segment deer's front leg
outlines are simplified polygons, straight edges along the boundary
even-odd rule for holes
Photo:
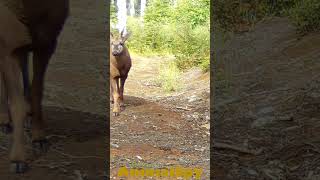
[[[12,127],[10,123],[10,120],[8,108],[8,98],[6,90],[6,86],[4,77],[4,73],[0,73],[0,92],[1,90],[0,95],[0,129],[4,134],[8,134],[12,132]]]
[[[113,91],[112,93],[114,101],[113,110],[113,116],[118,116],[120,112],[120,106],[119,101],[120,97],[119,90],[118,78],[111,78],[110,81]]]
[[[13,126],[13,138],[11,150],[10,155],[11,167],[11,171],[15,173],[22,173],[26,171],[28,166],[26,162],[26,154],[24,140],[24,121],[27,115],[27,103],[26,103],[21,82],[21,78],[20,69],[18,62],[18,58],[15,56],[11,56],[6,58],[3,69],[5,82],[7,89],[9,105]]]
[[[110,93],[109,91],[110,95],[110,100],[111,104],[114,104],[113,93],[113,89],[111,83],[110,85]]]

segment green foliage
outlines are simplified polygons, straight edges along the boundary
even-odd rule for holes
[[[214,14],[213,12],[214,21],[222,28],[229,31],[236,31],[242,26],[249,26],[254,24],[260,20],[268,16],[282,16],[286,14],[287,10],[294,6],[296,4],[296,0],[242,0],[238,1],[230,0],[216,0],[214,7]]]
[[[171,19],[173,11],[173,9],[171,5],[171,1],[169,0],[151,0],[148,5],[146,9],[144,19],[146,23],[169,23]]]
[[[288,16],[293,22],[297,27],[300,32],[305,32],[316,31],[320,29],[320,0],[258,0],[243,0],[239,1],[229,0],[216,0],[214,7],[214,14],[213,12],[214,21],[220,27],[228,31],[237,31],[241,25],[253,25],[258,21],[266,17],[271,16]]]
[[[129,48],[136,53],[145,54],[173,54],[176,58],[175,64],[178,68],[183,70],[195,66],[199,66],[205,71],[209,70],[210,58],[210,27],[209,22],[210,8],[209,10],[210,0],[198,0],[194,1],[186,0],[177,0],[176,6],[174,5],[172,0],[151,0],[149,2],[143,19],[130,17],[128,20],[128,30],[133,33],[127,44]]]
[[[294,7],[289,10],[289,16],[293,21],[296,26],[297,26],[299,31],[302,32],[319,31],[320,29],[320,1],[318,0],[304,0],[297,2],[297,3]]]
[[[177,2],[177,6],[172,17],[175,21],[177,23],[182,22],[186,23],[191,24],[193,28],[200,25],[205,25],[208,21],[210,13],[210,0],[199,0],[195,1],[185,0],[180,0]]]
[[[110,10],[110,16],[111,22],[112,24],[116,24],[117,22],[117,13],[116,15],[117,11],[116,6],[114,3],[114,1],[111,1]]]
[[[175,33],[175,45],[171,52],[176,56],[177,60],[177,66],[182,70],[190,68],[194,66],[200,66],[205,71],[209,70],[210,58],[210,29],[209,24],[201,26],[197,26],[194,30],[191,25],[187,24],[178,25],[177,31]]]

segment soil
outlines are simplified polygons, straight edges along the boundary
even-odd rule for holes
[[[30,169],[27,173],[20,175],[16,175],[9,172],[9,162],[8,158],[11,135],[0,134],[0,179],[7,180],[78,180],[82,179],[99,180],[106,178],[106,170],[105,162],[108,151],[106,147],[108,130],[107,127],[107,109],[106,82],[105,75],[107,71],[106,65],[108,62],[106,56],[107,48],[105,40],[105,22],[106,10],[104,1],[96,1],[70,0],[71,12],[59,40],[57,51],[51,60],[46,77],[44,105],[44,115],[45,119],[48,124],[47,131],[48,138],[51,144],[49,151],[41,156],[34,156],[31,150],[31,144],[29,140],[27,143]],[[29,138],[29,133],[25,131]]]
[[[209,152],[209,139],[210,135],[209,130],[209,111],[210,93],[209,73],[204,73],[198,69],[193,69],[182,74],[180,81],[182,85],[180,90],[176,92],[164,92],[156,82],[159,71],[159,65],[173,59],[170,57],[147,57],[133,56],[133,65],[125,86],[125,103],[126,107],[117,118],[111,115],[111,179],[120,179],[117,175],[119,168],[125,166],[128,168],[151,168],[155,169],[162,168],[169,168],[177,166],[188,168],[200,168],[204,170],[203,174],[201,179],[209,179],[209,165],[210,161]],[[134,177],[129,178],[134,180]]]
[[[256,179],[304,179],[311,180],[320,178],[320,141],[319,137],[320,127],[320,83],[319,79],[320,71],[320,33],[310,33],[303,36],[299,35],[288,19],[284,18],[272,18],[261,22],[248,32],[233,35],[223,44],[216,44],[217,61],[215,81],[215,102],[213,115],[214,123],[214,151],[212,152],[214,176],[218,179],[241,179],[245,180]]]

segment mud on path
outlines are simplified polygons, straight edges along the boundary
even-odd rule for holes
[[[65,180],[80,179],[80,175],[83,179],[98,180],[104,179],[105,173],[105,160],[108,152],[106,148],[107,136],[107,99],[106,94],[107,90],[104,75],[107,71],[106,65],[108,61],[106,57],[107,48],[105,38],[106,9],[104,1],[96,1],[70,0],[71,12],[60,38],[57,51],[50,63],[46,77],[44,105],[44,115],[45,119],[48,123],[47,132],[51,145],[48,152],[39,157],[34,157],[30,145],[29,138],[27,143],[28,149],[28,155],[31,168],[26,174],[20,175],[14,175],[9,172],[9,162],[8,158],[10,142],[10,136],[2,134],[0,134],[0,179],[7,180]]]
[[[201,179],[209,179],[209,107],[209,74],[204,74],[198,70],[192,70],[183,74],[181,81],[185,86],[179,91],[174,93],[164,93],[155,81],[158,74],[158,68],[160,64],[171,59],[170,57],[145,57],[133,56],[133,65],[125,86],[125,102],[126,108],[121,113],[119,117],[113,117],[110,113],[111,119],[111,173],[112,179],[120,179],[117,175],[119,168],[125,166],[128,168],[151,168],[155,169],[162,168],[170,168],[175,166],[179,166],[187,168],[202,168],[204,171]]]
[[[217,65],[214,114],[214,139],[215,147],[212,155],[214,160],[214,172],[217,179],[300,179],[320,179],[320,156],[319,152],[320,142],[319,136],[320,128],[320,83],[319,79],[320,71],[320,33],[311,33],[302,37],[296,34],[296,28],[285,18],[273,18],[260,23],[249,32],[235,35],[223,45],[216,45],[218,58]]]

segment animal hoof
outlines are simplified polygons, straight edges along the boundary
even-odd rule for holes
[[[24,162],[21,162],[17,161],[19,162],[11,162],[10,169],[11,172],[14,173],[25,173],[28,169],[28,164]]]
[[[32,117],[28,116],[25,121],[24,125],[26,129],[31,129],[31,127],[32,121],[31,123],[31,118]]]
[[[13,130],[12,126],[9,124],[1,124],[0,127],[1,132],[5,134],[10,134]]]
[[[47,139],[42,139],[44,140],[37,140],[32,142],[33,150],[34,153],[37,154],[42,154],[47,152],[49,148],[49,143]]]
[[[121,114],[118,112],[113,112],[113,116],[119,116]]]

